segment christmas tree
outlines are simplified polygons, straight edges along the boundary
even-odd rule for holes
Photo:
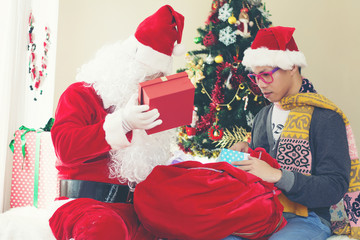
[[[210,14],[203,28],[198,29],[199,36],[194,38],[195,43],[202,45],[201,49],[188,52],[186,56],[187,64],[185,69],[179,69],[178,72],[186,71],[196,88],[195,93],[193,120],[192,125],[180,127],[178,131],[178,146],[185,152],[195,156],[210,158],[217,157],[221,148],[227,148],[239,141],[249,141],[253,118],[260,109],[268,103],[257,86],[250,81],[247,76],[248,72],[241,63],[243,53],[251,44],[259,28],[267,28],[272,23],[268,20],[269,14],[261,0],[213,0]]]

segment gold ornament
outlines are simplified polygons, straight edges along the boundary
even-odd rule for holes
[[[243,90],[245,87],[242,83],[240,84],[239,85],[239,89]]]
[[[228,103],[227,108],[230,112],[232,109],[231,105],[229,104]]]
[[[189,80],[190,79],[194,76],[194,72],[190,69],[185,71],[188,75]]]
[[[236,94],[235,97],[237,101],[241,100],[241,97]]]
[[[223,58],[222,55],[219,55],[215,57],[215,62],[218,63],[222,63],[223,62]]]
[[[200,70],[198,70],[195,75],[196,81],[197,83],[201,81],[201,80],[205,78],[205,76],[204,76],[202,71]]]
[[[217,105],[216,108],[217,111],[220,111],[221,109],[220,105]]]
[[[237,69],[239,67],[240,63],[241,62],[234,62],[233,61],[232,66]]]
[[[205,78],[202,71],[203,63],[203,59],[199,59],[197,65],[195,65],[195,63],[193,60],[189,60],[187,64],[189,69],[185,71],[187,73],[189,78],[194,86],[196,87],[197,85],[201,80]]]
[[[229,25],[230,24],[235,24],[237,20],[234,16],[233,14],[232,16],[228,18]]]
[[[202,88],[201,93],[203,94],[207,93],[206,92],[205,88]]]
[[[216,138],[217,137],[219,136],[219,133],[216,129],[213,134]]]
[[[188,63],[189,62],[191,61],[191,56],[188,51],[185,55],[185,59]]]
[[[258,95],[255,95],[254,100],[255,101],[259,100],[258,99]]]
[[[195,76],[193,72],[188,73],[190,72],[187,69],[186,73],[187,71],[189,78],[194,86],[196,87],[196,84],[200,82],[201,80],[205,78],[205,76],[204,76],[202,71],[200,70],[196,71],[195,74]]]

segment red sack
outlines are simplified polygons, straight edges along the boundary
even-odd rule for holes
[[[139,219],[145,228],[158,237],[164,238],[190,240],[218,240],[232,234],[249,239],[266,239],[273,233],[281,229],[286,224],[286,220],[282,217],[283,208],[276,196],[281,192],[274,185],[263,181],[259,178],[235,167],[225,162],[220,162],[203,164],[195,161],[188,161],[168,166],[156,166],[147,179],[136,186],[134,197],[134,207]],[[273,160],[266,152],[258,151],[251,151],[252,156],[265,157],[267,162]]]

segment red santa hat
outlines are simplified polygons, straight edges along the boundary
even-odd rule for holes
[[[177,12],[169,5],[165,5],[152,15],[148,17],[140,23],[134,35],[139,44],[136,54],[136,59],[160,71],[166,69],[166,68],[171,60],[171,55],[180,55],[185,53],[185,48],[181,43],[184,24],[184,16]],[[174,45],[176,41],[178,45]]]
[[[244,57],[242,63],[245,67],[249,68],[253,68],[257,66],[267,66],[278,67],[285,70],[290,70],[295,65],[301,67],[307,66],[305,57],[303,53],[299,51],[294,39],[293,34],[296,28],[276,26],[278,27],[273,27],[259,30],[250,48],[246,49],[244,53]]]

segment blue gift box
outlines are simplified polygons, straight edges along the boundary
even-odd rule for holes
[[[224,161],[229,163],[232,164],[232,162],[246,160],[248,160],[248,158],[250,155],[250,154],[242,152],[232,150],[228,149],[222,149],[219,157],[217,161]]]

